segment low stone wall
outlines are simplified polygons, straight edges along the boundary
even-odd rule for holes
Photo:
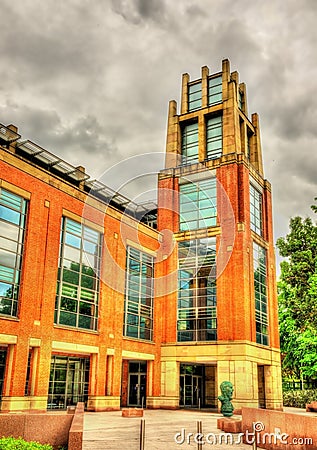
[[[84,411],[84,403],[78,403],[76,408],[69,408],[68,413],[51,413],[47,412],[43,413],[0,413],[0,437],[5,436],[13,436],[15,439],[21,437],[27,441],[36,441],[43,444],[50,444],[56,449],[62,446],[68,446],[68,450],[81,450],[83,437]]]
[[[289,450],[295,449],[298,450],[310,450],[317,449],[317,416],[307,415],[304,414],[252,408],[242,408],[242,431],[244,434],[244,439],[245,443],[251,443],[246,440],[246,434],[252,437],[253,427],[256,422],[258,430],[263,429],[258,434],[257,443],[257,447],[272,450],[278,449]]]
[[[21,437],[28,441],[36,441],[45,444],[49,444],[56,448],[67,445],[69,432],[73,419],[74,415],[66,414],[54,414],[46,413],[42,414],[30,413],[0,413],[0,436],[12,436],[16,438]]]

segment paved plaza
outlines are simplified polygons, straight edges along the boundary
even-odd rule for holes
[[[212,441],[215,434],[217,443],[207,443],[201,447],[205,450],[209,449],[251,449],[252,446],[236,442],[232,445],[227,445],[223,443],[219,443],[219,435],[224,432],[217,429],[217,418],[222,417],[220,414],[207,412],[176,410],[178,411],[160,410],[144,410],[145,428],[145,450],[176,450],[197,449],[197,445],[191,435],[189,439],[190,443],[187,443],[188,433],[197,433],[197,421],[202,421],[202,431],[205,436],[210,432],[209,441]],[[128,418],[122,417],[122,411],[114,411],[116,412],[89,413],[85,413],[84,425],[83,450],[93,450],[102,449],[121,450],[125,449],[132,450],[139,450],[140,418]],[[185,434],[185,442],[181,444],[177,444],[174,438],[177,433],[182,434],[177,436],[179,442],[183,441],[183,435]],[[237,435],[233,435],[233,439],[238,439]],[[184,428],[185,433],[181,433]]]

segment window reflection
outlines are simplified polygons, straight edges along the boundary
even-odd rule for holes
[[[96,330],[98,321],[98,311],[97,306],[99,298],[99,274],[101,250],[101,235],[97,232],[68,218],[64,218],[62,223],[61,244],[61,256],[59,260],[59,270],[57,292],[57,297],[55,311],[55,323],[75,327],[87,329]]]

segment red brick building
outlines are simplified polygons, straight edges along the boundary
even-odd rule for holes
[[[82,167],[76,168],[30,141],[23,141],[13,125],[0,127],[0,368],[1,411],[57,409],[84,400],[89,410],[115,409],[126,405],[158,408],[199,407],[217,407],[218,386],[225,380],[231,380],[235,387],[234,405],[282,408],[274,252],[272,228],[271,188],[263,173],[258,117],[254,114],[248,119],[245,85],[240,83],[236,72],[230,73],[229,62],[224,59],[221,72],[209,75],[207,67],[202,67],[202,79],[191,81],[186,73],[183,77],[181,111],[178,115],[175,101],[170,102],[167,134],[166,167],[159,173],[157,210],[136,205],[98,181],[92,181]]]

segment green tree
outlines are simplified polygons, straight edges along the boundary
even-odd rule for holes
[[[302,330],[306,329],[308,325],[317,329],[317,273],[316,269],[317,257],[317,227],[310,218],[293,217],[290,221],[290,233],[284,238],[277,239],[277,245],[280,255],[288,259],[281,263],[281,274],[280,278],[283,283],[280,288],[280,293],[289,312],[290,316],[295,322],[296,326]]]
[[[317,378],[317,227],[310,218],[293,217],[290,221],[290,231],[286,237],[277,239],[277,245],[280,255],[288,259],[281,263],[281,276],[278,284],[279,302],[279,313],[281,348],[283,358],[282,375],[293,378]],[[313,211],[317,212],[317,206],[312,206]]]

